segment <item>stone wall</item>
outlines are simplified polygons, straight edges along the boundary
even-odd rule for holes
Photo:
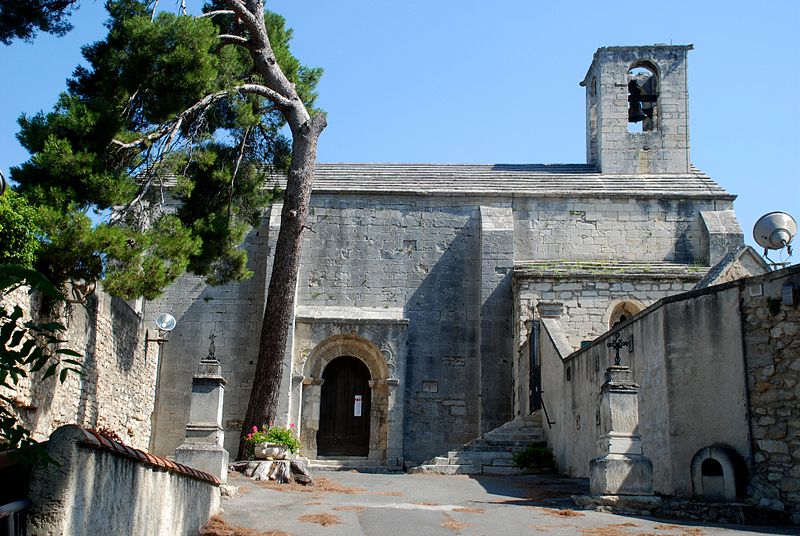
[[[568,263],[559,263],[560,275],[544,266],[542,270],[527,269],[520,265],[515,271],[515,292],[519,338],[519,344],[523,343],[526,337],[524,322],[539,316],[537,309],[546,309],[560,319],[569,344],[575,349],[579,348],[583,341],[591,341],[609,330],[610,316],[615,307],[622,302],[629,302],[641,310],[663,298],[691,290],[705,272],[701,269],[691,273],[687,270],[673,274],[638,273],[626,272],[626,266],[608,263],[605,268],[601,267],[593,274],[585,273],[581,266]],[[658,266],[652,266],[653,273],[658,270]]]
[[[124,446],[74,426],[65,426],[56,431],[47,445],[48,454],[59,463],[36,467],[31,476],[30,498],[33,502],[26,532],[32,536],[57,534],[67,536],[81,536],[89,534],[139,535],[148,534],[192,536],[219,510],[220,494],[218,481],[212,476]]]
[[[478,346],[479,332],[488,333],[481,325],[481,226],[480,199],[444,196],[440,197],[318,194],[313,197],[309,226],[315,232],[306,234],[298,292],[298,307],[348,307],[365,310],[362,316],[367,320],[371,309],[402,310],[408,324],[405,340],[405,373],[398,388],[404,389],[405,409],[404,436],[405,456],[413,460],[424,459],[461,444],[478,435],[483,427],[499,424],[511,414],[509,393],[498,389],[484,400],[480,397],[481,359]],[[483,422],[482,403],[493,410],[489,422]],[[314,341],[296,338],[295,346],[313,345]],[[506,298],[510,308],[510,291]]]
[[[491,197],[441,193],[426,195],[322,191],[313,194],[297,289],[297,310],[313,308],[326,318],[338,310],[348,310],[341,318],[327,318],[336,333],[358,319],[359,330],[369,333],[383,329],[369,323],[373,310],[397,311],[406,324],[402,353],[395,347],[389,354],[406,356],[395,402],[403,402],[404,455],[411,460],[426,459],[455,447],[511,419],[522,408],[514,406],[514,367],[521,368],[514,349],[524,342],[523,324],[540,301],[561,302],[572,327],[568,336],[573,347],[606,331],[608,309],[620,300],[633,299],[642,307],[663,297],[688,290],[701,278],[708,252],[703,248],[701,211],[729,208],[729,201],[700,197],[679,201],[673,198],[605,197],[601,199],[495,195]],[[226,449],[234,453],[255,367],[262,312],[271,261],[272,236],[278,231],[280,206],[275,206],[264,225],[247,242],[254,278],[241,284],[210,288],[197,278],[184,277],[149,308],[150,313],[171,312],[179,322],[165,345],[156,422],[156,452],[168,456],[181,442],[187,416],[191,376],[198,360],[207,352],[210,333],[216,333],[216,349],[228,381],[225,410]],[[303,378],[298,366],[319,343],[299,322],[290,338],[277,420],[285,423],[302,421]],[[512,272],[533,262],[563,264],[562,259],[586,259],[613,264],[621,259],[652,265],[634,279],[608,265],[602,278],[531,277],[523,286],[512,287]]]
[[[631,367],[634,379],[639,385],[639,427],[644,455],[653,461],[655,491],[660,493],[691,497],[691,462],[695,454],[704,447],[724,445],[732,449],[743,459],[748,459],[750,448],[747,421],[746,390],[738,306],[738,290],[734,287],[723,290],[712,288],[663,299],[613,330],[632,343],[633,349],[623,348],[621,352],[622,363]],[[614,351],[606,346],[613,332],[604,334],[589,346],[568,355],[570,346],[558,320],[543,318],[541,338],[543,396],[555,426],[545,431],[560,469],[574,476],[588,476],[589,461],[597,455],[598,428],[597,423],[598,397],[605,369],[613,363]]]
[[[207,284],[200,277],[184,275],[158,299],[148,304],[145,320],[150,323],[157,314],[163,312],[172,314],[177,320],[176,326],[161,349],[162,360],[153,426],[154,440],[151,451],[164,456],[172,456],[185,437],[185,426],[188,421],[192,379],[200,360],[209,353],[210,335],[214,335],[215,354],[221,364],[223,377],[227,380],[223,413],[223,425],[225,433],[225,447],[233,456],[238,450],[238,444],[255,371],[267,282],[267,258],[271,247],[267,240],[270,228],[267,222],[249,235],[246,242],[249,254],[248,268],[254,272],[254,277],[244,282],[214,287]]]
[[[542,366],[543,396],[554,425],[544,429],[560,469],[576,476],[587,476],[589,460],[596,455],[597,432],[593,423],[604,369],[611,364],[613,351],[606,347],[614,331],[633,343],[633,350],[622,348],[622,363],[631,366],[635,380],[639,385],[639,427],[644,453],[653,461],[656,492],[681,496],[693,495],[690,464],[695,454],[704,447],[725,448],[743,462],[749,470],[749,481],[744,483],[746,499],[758,505],[790,512],[794,523],[800,523],[800,407],[797,402],[800,391],[800,267],[795,266],[662,299],[584,348],[574,352],[563,323],[553,317],[540,320],[538,343]]]
[[[616,198],[564,199],[518,198],[514,199],[515,261],[538,260],[634,260],[642,262],[670,262],[708,266],[709,249],[706,229],[700,217],[701,212],[730,208],[731,203],[700,199],[651,199],[627,196]]]
[[[794,267],[749,280],[741,295],[751,420],[750,425],[753,441],[751,492],[763,505],[793,512],[793,523],[800,523],[800,403],[800,309],[798,303],[800,284],[800,267]]]
[[[157,344],[145,345],[146,331],[140,316],[123,300],[111,297],[99,289],[88,297],[85,304],[70,303],[59,319],[67,328],[65,346],[83,354],[83,375],[69,374],[63,384],[53,377],[41,382],[44,370],[22,380],[18,388],[12,395],[17,413],[22,423],[33,431],[33,437],[38,440],[46,439],[58,426],[74,423],[94,428],[104,427],[114,431],[130,445],[147,449],[150,439],[158,350]],[[37,318],[41,299],[36,295],[29,295],[26,289],[18,289],[3,299],[3,306],[9,309],[18,304],[22,308],[26,318]]]

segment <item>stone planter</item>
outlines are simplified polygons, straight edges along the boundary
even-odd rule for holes
[[[255,445],[254,446],[254,456],[258,459],[264,459],[281,460],[286,459],[289,451],[288,448],[283,445],[272,443],[260,443]]]

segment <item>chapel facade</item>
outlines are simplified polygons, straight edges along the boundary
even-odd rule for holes
[[[574,351],[661,298],[691,290],[717,262],[744,243],[734,212],[733,196],[690,163],[687,56],[692,46],[655,45],[599,48],[581,85],[586,89],[586,164],[550,165],[318,164],[297,292],[294,328],[284,363],[280,418],[299,427],[304,454],[309,457],[361,457],[391,468],[424,460],[453,448],[547,403],[547,385],[542,384],[535,341],[542,318],[558,318],[566,342]],[[151,446],[156,453],[170,455],[183,440],[194,369],[207,352],[211,334],[227,382],[223,414],[227,449],[235,453],[252,382],[274,241],[280,224],[281,205],[274,205],[261,228],[251,234],[247,246],[255,276],[246,283],[210,288],[198,278],[186,276],[148,307],[148,314],[171,312],[179,322],[162,350]]]

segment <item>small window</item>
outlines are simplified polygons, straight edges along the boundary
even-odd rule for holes
[[[723,476],[723,470],[720,462],[712,458],[708,458],[702,462],[701,467],[701,472],[702,476]]]
[[[628,72],[628,100],[629,104],[628,115],[628,131],[632,133],[637,132],[646,132],[656,130],[658,121],[658,104],[659,88],[657,72],[655,66],[648,62],[635,63]]]
[[[571,381],[571,367],[568,366],[566,369],[566,381]]]

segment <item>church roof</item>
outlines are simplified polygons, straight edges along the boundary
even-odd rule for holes
[[[356,193],[426,195],[434,194],[445,195],[513,196],[541,197],[610,197],[735,199],[734,195],[727,192],[704,173],[694,168],[688,174],[642,175],[601,174],[593,165],[577,164],[428,164],[320,163],[316,168],[314,191],[318,193]]]

